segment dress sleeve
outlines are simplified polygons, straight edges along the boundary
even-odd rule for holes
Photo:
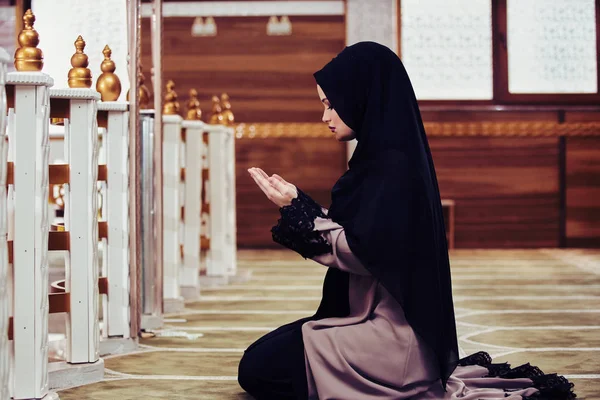
[[[334,267],[346,272],[359,275],[369,276],[370,272],[363,266],[361,262],[352,252],[348,244],[344,228],[330,219],[317,217],[314,222],[316,231],[320,233],[332,247],[332,252],[312,257],[313,260],[325,266]]]
[[[281,217],[276,225],[271,230],[274,241],[297,252],[305,258],[309,258],[323,265],[336,268],[346,272],[361,275],[371,275],[351,251],[348,245],[343,227],[334,222],[325,215],[326,210],[298,188],[298,197],[292,200],[292,204],[280,209]]]

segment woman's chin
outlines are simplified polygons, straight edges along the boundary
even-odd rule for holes
[[[337,141],[342,142],[347,142],[353,140],[353,137],[344,135],[339,135],[336,133],[335,137]]]

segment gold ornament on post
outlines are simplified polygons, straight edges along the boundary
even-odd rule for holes
[[[15,53],[14,65],[17,71],[41,71],[43,66],[43,55],[41,49],[36,48],[39,43],[39,34],[33,27],[35,21],[35,17],[30,8],[28,9],[23,17],[24,27],[18,37],[18,42],[20,46]]]
[[[138,73],[138,80],[139,84],[138,88],[139,98],[139,105],[140,109],[148,109],[150,104],[150,93],[148,87],[144,84],[145,80],[145,77],[142,72],[141,67]]]
[[[149,91],[147,87],[144,83],[145,81],[145,77],[142,71],[142,66],[140,62],[138,65],[138,73],[137,77],[138,81],[139,107],[141,109],[148,109],[150,102],[150,95]],[[129,96],[130,90],[128,90],[126,94],[126,100],[129,101]]]
[[[164,100],[163,113],[165,115],[176,115],[179,111],[179,104],[177,100],[177,95],[174,89],[175,85],[173,81],[169,80],[166,85],[166,92]]]
[[[235,120],[234,115],[231,109],[231,105],[229,100],[229,96],[225,93],[224,92],[221,96],[221,103],[223,110],[222,112],[224,121],[222,122],[227,125],[231,125],[233,124]]]
[[[213,96],[212,99],[212,106],[211,115],[209,123],[212,124],[224,124],[224,118],[221,107],[219,97],[217,96]]]
[[[119,77],[114,72],[116,68],[115,64],[111,57],[112,52],[108,45],[106,45],[103,51],[104,57],[105,57],[101,64],[101,69],[102,73],[98,79],[96,85],[96,89],[101,95],[101,101],[115,101],[118,99],[121,92],[121,83]]]
[[[197,99],[198,94],[195,89],[191,89],[189,93],[190,98],[188,102],[188,109],[186,117],[187,120],[201,120],[202,112],[200,108],[200,104],[198,98]]]
[[[68,86],[71,88],[90,88],[92,84],[92,77],[91,70],[87,67],[89,63],[88,61],[88,57],[83,51],[86,44],[81,35],[80,34],[74,44],[77,52],[71,57],[71,64],[73,68],[70,69],[68,75]]]

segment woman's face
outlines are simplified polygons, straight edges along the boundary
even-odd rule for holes
[[[324,111],[322,119],[323,122],[328,124],[329,128],[335,136],[336,140],[343,142],[352,140],[356,138],[355,132],[344,123],[330,103],[322,89],[318,84],[317,89],[319,97],[324,107]]]

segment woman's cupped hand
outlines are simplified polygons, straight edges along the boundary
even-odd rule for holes
[[[263,191],[267,198],[275,204],[280,207],[291,205],[292,200],[298,196],[297,188],[292,184],[284,180],[283,178],[276,174],[269,176],[261,168],[252,167],[247,170],[256,183],[259,188]]]

